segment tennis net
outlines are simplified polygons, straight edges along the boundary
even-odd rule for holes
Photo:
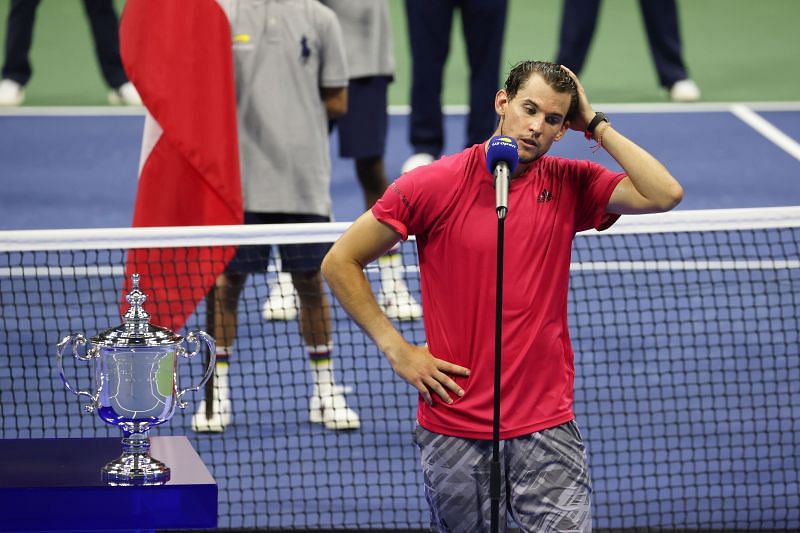
[[[797,529],[800,522],[800,207],[689,212],[623,218],[607,232],[588,232],[575,238],[570,283],[570,325],[575,354],[577,419],[587,444],[594,489],[594,528],[733,529]],[[219,484],[219,527],[229,528],[364,529],[419,529],[428,525],[414,436],[416,391],[399,379],[372,344],[330,297],[336,380],[353,390],[346,394],[348,405],[358,413],[361,424],[358,430],[337,431],[309,421],[309,403],[313,388],[298,320],[264,320],[262,307],[279,285],[278,267],[266,262],[262,271],[248,276],[238,306],[238,333],[228,372],[233,419],[222,433],[194,433],[191,419],[203,394],[190,398],[191,405],[151,435],[187,435]],[[79,401],[62,386],[55,364],[55,346],[62,336],[77,330],[91,336],[119,324],[128,250],[333,242],[347,224],[306,224],[282,226],[26,231],[0,232],[0,438],[117,437],[121,432],[92,416],[81,416]],[[401,246],[401,262],[374,262],[366,271],[378,293],[390,268],[400,273],[407,289],[419,301],[418,260],[413,242]],[[409,341],[422,344],[425,338],[421,319],[395,322]],[[178,378],[185,383],[196,381],[205,369],[194,361],[181,361]],[[187,329],[207,329],[207,302],[202,300],[187,321]],[[84,388],[91,383],[90,366],[77,362],[68,371]]]

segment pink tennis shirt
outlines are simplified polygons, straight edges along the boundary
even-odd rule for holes
[[[484,145],[477,145],[398,177],[371,210],[376,218],[396,230],[404,239],[415,234],[418,248],[426,340],[432,355],[471,369],[471,376],[454,378],[466,393],[449,405],[436,398],[432,407],[419,400],[418,423],[432,432],[465,438],[492,439],[497,227],[493,178],[486,167]],[[624,177],[595,163],[544,156],[511,182],[505,228],[501,394],[501,439],[513,438],[558,425],[573,419],[574,358],[567,327],[567,298],[572,241],[576,232],[592,228],[605,229],[619,217],[605,211],[612,191]]]

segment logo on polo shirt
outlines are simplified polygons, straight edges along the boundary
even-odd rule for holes
[[[544,203],[549,202],[551,201],[553,197],[552,193],[545,188],[544,188],[539,195],[537,201],[539,203]]]
[[[301,63],[306,64],[309,59],[311,54],[311,50],[308,45],[308,41],[307,36],[303,35],[300,42],[301,48]]]

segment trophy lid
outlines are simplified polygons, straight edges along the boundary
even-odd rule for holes
[[[132,274],[132,289],[126,296],[126,301],[131,305],[122,317],[124,323],[117,327],[109,329],[92,338],[91,342],[99,346],[124,348],[132,347],[178,345],[184,338],[168,329],[150,324],[150,315],[144,310],[143,305],[147,297],[139,288],[139,274]]]

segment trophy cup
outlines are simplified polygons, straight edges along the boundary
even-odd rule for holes
[[[97,412],[98,416],[106,422],[120,427],[123,433],[121,456],[105,465],[100,472],[102,480],[111,485],[161,485],[170,479],[170,468],[150,456],[148,431],[153,427],[165,423],[173,416],[176,407],[185,408],[187,404],[181,400],[185,393],[198,390],[210,378],[215,362],[215,340],[203,331],[187,332],[185,340],[191,352],[182,346],[184,338],[165,328],[149,324],[149,314],[141,307],[147,297],[139,288],[139,274],[132,274],[132,291],[125,296],[130,307],[123,317],[123,325],[105,331],[90,339],[91,345],[82,356],[78,348],[88,342],[82,333],[74,333],[64,337],[58,345],[57,354],[59,374],[67,389],[79,397],[84,396],[91,402],[83,407],[87,413]],[[177,379],[177,355],[190,359],[202,350],[201,339],[209,348],[209,362],[200,384],[179,391]],[[94,361],[94,393],[74,388],[64,374],[63,355],[71,344],[73,357],[81,361]]]

